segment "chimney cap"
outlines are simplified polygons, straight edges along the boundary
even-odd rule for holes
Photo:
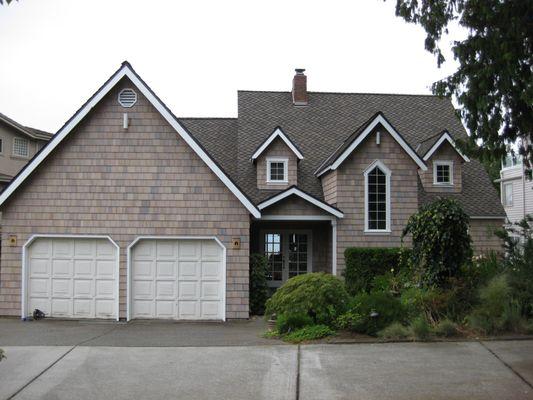
[[[305,71],[305,69],[303,68],[296,68],[295,71],[298,75],[299,73],[299,75],[304,73]]]

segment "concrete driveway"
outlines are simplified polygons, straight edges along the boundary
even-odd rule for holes
[[[0,347],[4,348],[8,358],[0,363],[0,399],[130,399],[135,398],[166,399],[392,399],[533,399],[533,341],[420,343],[319,345],[304,345],[300,346],[263,344],[261,339],[247,346],[237,346],[239,330],[246,330],[243,341],[253,342],[251,338],[263,328],[257,321],[237,326],[213,324],[140,324],[135,329],[122,332],[113,324],[87,324],[87,330],[71,322],[65,324],[51,321],[37,327],[42,330],[41,344],[46,340],[60,342],[60,333],[71,330],[72,336],[62,338],[70,345],[25,345],[36,333],[29,334],[26,326],[10,325],[18,328],[9,339],[0,319]],[[187,332],[197,338],[213,338],[218,330],[223,339],[188,347],[135,346],[131,343],[143,343],[142,336],[151,335],[149,341],[157,343],[160,332],[162,342],[174,342]],[[118,336],[126,340],[126,346],[120,346]],[[230,332],[236,335],[230,341]],[[210,331],[206,337],[202,330]],[[37,329],[35,323],[30,330]]]

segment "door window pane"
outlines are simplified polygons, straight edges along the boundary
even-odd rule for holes
[[[276,281],[277,280],[281,281],[282,279],[283,264],[282,247],[282,238],[281,234],[271,233],[265,234],[265,255],[268,261],[268,268],[267,279]]]

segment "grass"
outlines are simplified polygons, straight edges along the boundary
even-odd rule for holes
[[[335,334],[335,331],[325,325],[314,325],[312,326],[307,326],[287,334],[282,337],[284,341],[292,343],[300,343],[306,341],[315,340],[330,336]]]
[[[410,333],[408,329],[398,322],[395,322],[382,330],[378,332],[378,337],[382,339],[397,340],[408,338]]]

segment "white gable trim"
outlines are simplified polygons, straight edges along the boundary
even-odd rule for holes
[[[277,137],[281,138],[284,142],[291,150],[296,156],[300,161],[304,158],[302,153],[298,149],[289,139],[284,133],[280,127],[277,127],[274,131],[263,143],[254,153],[251,157],[251,161],[255,161]]]
[[[344,214],[336,208],[330,206],[295,187],[292,187],[267,200],[263,202],[258,205],[259,210],[262,210],[292,195],[295,195],[303,199],[321,209],[333,215],[338,218],[343,218]]]
[[[241,202],[254,217],[259,218],[261,214],[257,208],[250,201],[218,166],[182,126],[163,104],[139,78],[129,65],[125,62],[122,66],[76,114],[69,120],[67,124],[56,133],[52,139],[19,175],[13,181],[0,196],[0,205],[2,205],[9,197],[35,169],[61,142],[78,124],[101,100],[124,76],[128,77],[133,83],[166,120],[177,132],[180,136],[208,166],[215,174]]]
[[[320,176],[329,170],[336,170],[344,161],[364,140],[378,124],[381,124],[386,130],[400,145],[403,149],[415,162],[424,172],[428,169],[424,162],[408,144],[402,137],[383,116],[384,115],[379,114],[375,118],[352,143],[337,159],[332,165],[320,172],[317,176]]]
[[[440,146],[441,146],[444,141],[448,141],[448,142],[457,152],[463,159],[466,162],[470,162],[470,159],[460,151],[455,142],[448,132],[444,131],[439,139],[426,153],[423,158],[424,161],[427,161]]]

